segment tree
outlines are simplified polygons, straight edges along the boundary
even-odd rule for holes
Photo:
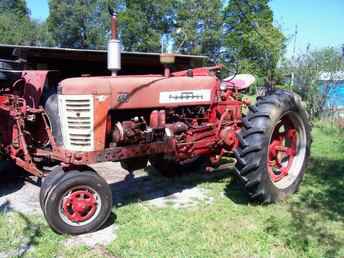
[[[289,71],[294,72],[295,76],[295,85],[293,89],[300,94],[304,101],[306,102],[308,111],[312,118],[316,118],[320,116],[326,107],[330,96],[335,88],[338,86],[339,81],[337,77],[339,73],[343,71],[344,67],[344,61],[339,50],[334,48],[326,48],[315,51],[310,51],[308,47],[307,51],[296,59],[295,63],[290,65]],[[321,82],[320,79],[324,79]]]
[[[28,20],[21,18],[17,17],[17,15],[12,13],[0,13],[0,43],[7,44],[18,44],[31,45],[32,41],[32,37],[31,39],[32,33],[32,27]]]
[[[67,1],[49,0],[50,16],[48,22],[52,34],[59,47],[89,48],[105,48],[109,32],[110,24],[107,3],[113,5],[118,12],[120,28],[120,37],[125,51],[160,52],[163,40],[167,46],[175,45],[174,51],[186,54],[207,55],[213,60],[220,61],[218,55],[224,50],[235,53],[237,59],[241,61],[242,70],[263,76],[269,73],[273,74],[284,45],[284,38],[281,32],[273,25],[272,12],[268,5],[268,0],[231,0],[224,6],[225,0],[206,0],[202,1],[192,0],[111,0],[71,0]],[[229,58],[225,58],[221,60],[229,63]],[[178,33],[180,27],[182,32]]]
[[[34,26],[30,20],[29,11],[26,5],[25,0],[1,0],[0,5],[0,42],[7,44],[21,44],[30,45],[34,43],[35,33]]]
[[[29,9],[27,8],[25,0],[0,0],[0,43],[7,44],[12,44],[47,46],[54,46],[54,41],[53,41],[50,33],[47,28],[47,24],[44,22],[36,21],[31,19]]]
[[[55,47],[56,45],[56,43],[51,32],[49,30],[48,24],[46,21],[40,22],[42,21],[37,21],[33,20],[32,23],[34,28],[33,29],[35,34],[33,37],[34,41],[34,45],[37,46]]]
[[[0,13],[4,13],[8,12],[16,14],[16,15],[24,17],[24,16],[29,17],[29,9],[27,8],[26,1],[24,0],[1,0],[0,3]]]
[[[125,0],[127,1],[122,1],[118,4],[121,11],[119,15],[120,25],[120,34],[122,41],[125,50],[132,51],[155,52],[160,52],[162,38],[171,33],[175,16],[173,0],[163,0],[159,1],[153,0]]]
[[[48,19],[48,25],[54,39],[59,47],[88,48],[104,48],[106,41],[106,33],[108,28],[102,22],[102,13],[107,10],[105,1],[89,0],[73,0],[67,1],[53,0],[49,0],[50,15]]]
[[[268,76],[270,80],[273,75],[279,59],[283,53],[285,38],[278,28],[273,25],[273,14],[268,4],[269,0],[230,0],[224,11],[224,47],[233,53],[240,62],[243,71],[254,73],[261,77]]]
[[[182,29],[183,33],[178,34],[174,34],[176,43],[175,42],[176,47],[181,45],[180,52],[185,54],[206,55],[210,57],[210,59],[216,59],[219,54],[222,45],[223,31],[222,0],[206,0],[202,1],[194,0],[181,0],[177,2],[176,17],[176,27]]]
[[[169,31],[173,15],[172,1],[168,0],[163,0],[159,1],[153,0],[117,0],[109,2],[105,0],[73,0],[69,1],[51,0],[49,1],[50,15],[48,20],[49,28],[52,32],[55,40],[60,47],[91,48],[105,48],[110,28],[110,20],[107,5],[110,3],[119,12],[120,34],[124,49],[130,51],[158,52],[161,48],[161,38]]]

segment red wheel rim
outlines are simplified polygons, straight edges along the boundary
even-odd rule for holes
[[[272,134],[268,149],[268,160],[267,162],[269,175],[273,183],[277,183],[289,175],[290,171],[294,161],[297,154],[298,133],[293,123],[288,117],[289,116],[284,116],[280,121],[275,127]]]
[[[60,211],[65,218],[68,219],[68,222],[78,224],[88,222],[94,217],[99,209],[99,196],[91,189],[85,186],[86,187],[81,187],[71,190],[66,194],[62,200],[61,211]]]

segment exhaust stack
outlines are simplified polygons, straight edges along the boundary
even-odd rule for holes
[[[111,17],[111,38],[108,43],[108,49],[107,58],[108,70],[110,70],[112,74],[112,76],[117,76],[118,71],[122,70],[121,69],[121,44],[119,39],[118,38],[117,16],[113,10],[109,6],[109,10]]]

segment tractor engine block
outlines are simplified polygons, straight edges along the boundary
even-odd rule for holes
[[[163,142],[168,139],[173,141],[174,159],[181,161],[187,160],[201,156],[212,156],[216,157],[222,154],[224,146],[227,146],[229,150],[236,142],[235,132],[237,124],[233,123],[233,116],[227,111],[227,115],[217,117],[214,121],[210,121],[211,114],[210,107],[202,106],[197,106],[193,107],[186,107],[164,110],[151,110],[149,115],[137,117],[124,121],[113,121],[112,131],[110,136],[111,140],[110,147],[123,147],[132,145],[147,144],[155,142]],[[218,159],[214,158],[215,162],[216,163]],[[149,119],[149,123],[145,122]]]

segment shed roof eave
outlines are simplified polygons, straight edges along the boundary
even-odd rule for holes
[[[4,44],[0,44],[0,48],[8,48],[21,49],[25,50],[26,49],[30,50],[31,49],[45,51],[43,50],[52,51],[65,52],[84,53],[106,54],[108,50],[102,49],[104,50],[88,49],[82,49],[68,48],[48,47],[34,46],[16,45]],[[149,56],[160,56],[160,53],[146,52],[134,52],[122,51],[122,54],[127,55]],[[175,54],[176,57],[184,58],[197,59],[208,59],[208,57],[203,55],[199,56],[193,55]]]

